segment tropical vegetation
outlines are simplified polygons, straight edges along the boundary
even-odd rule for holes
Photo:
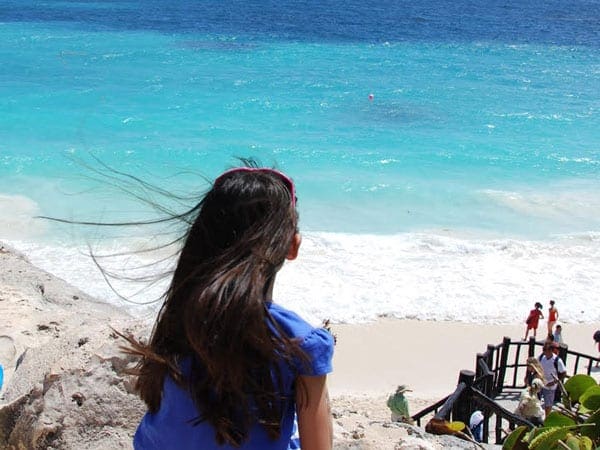
[[[525,426],[519,426],[504,440],[503,450],[552,450],[556,449],[575,450],[589,450],[600,449],[600,387],[593,377],[588,375],[578,374],[569,378],[564,384],[559,384],[562,391],[562,404],[557,404],[552,412],[547,416],[542,427],[535,427],[531,429]]]

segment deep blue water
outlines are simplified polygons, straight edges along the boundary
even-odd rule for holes
[[[219,35],[240,35],[246,38],[290,40],[309,42],[447,42],[463,43],[477,41],[555,45],[580,45],[597,47],[600,42],[600,5],[598,1],[530,1],[526,2],[501,0],[481,1],[376,1],[370,0],[326,1],[183,1],[171,2],[162,0],[114,1],[5,1],[0,7],[0,17],[3,22],[35,22],[40,23],[59,22],[92,31],[151,31],[169,34],[180,33]]]

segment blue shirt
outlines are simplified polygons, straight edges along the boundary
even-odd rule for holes
[[[263,427],[256,423],[250,428],[249,439],[239,448],[262,450],[286,450],[292,435],[295,406],[294,382],[298,375],[319,376],[332,372],[333,338],[330,333],[321,328],[314,328],[296,314],[274,303],[267,303],[271,315],[285,333],[291,338],[300,338],[300,346],[309,357],[309,364],[300,361],[294,366],[283,365],[282,377],[284,389],[283,396],[289,400],[286,405],[282,422],[280,438],[276,440],[270,439]],[[216,443],[214,429],[207,421],[195,426],[190,422],[200,415],[186,389],[177,385],[171,377],[167,376],[164,381],[162,401],[159,410],[153,414],[149,412],[145,414],[134,436],[134,449],[139,450],[171,449],[176,450],[228,450],[236,448],[226,444],[221,446]],[[181,369],[184,374],[189,370],[190,362],[183,363]]]

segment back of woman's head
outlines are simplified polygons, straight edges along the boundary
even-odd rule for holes
[[[201,202],[198,216],[191,228],[183,251],[203,251],[201,257],[205,259],[215,258],[236,259],[241,252],[243,256],[252,253],[275,268],[282,264],[286,255],[297,225],[293,187],[290,180],[281,173],[268,169],[239,168],[228,171],[217,178],[212,188]]]
[[[539,378],[543,377],[543,369],[540,362],[538,358],[531,356],[533,357],[528,357],[526,363],[529,369],[531,369]]]
[[[285,260],[297,230],[294,185],[284,174],[270,169],[241,168],[229,170],[216,179],[212,187],[197,207],[197,215],[190,227],[184,242],[171,284],[154,330],[147,354],[140,365],[139,389],[151,412],[160,408],[162,384],[167,372],[188,388],[199,410],[199,421],[207,420],[215,427],[217,441],[238,445],[246,438],[251,422],[256,419],[263,424],[273,438],[279,434],[283,403],[278,393],[281,379],[277,373],[278,363],[282,360],[289,362],[303,354],[298,345],[279,331],[271,319],[266,306],[267,295],[277,272]],[[181,374],[177,364],[183,357],[191,360],[191,374]],[[251,417],[248,395],[254,393],[253,403],[258,409],[259,418]]]

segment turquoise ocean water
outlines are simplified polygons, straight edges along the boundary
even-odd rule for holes
[[[519,320],[533,302],[555,296],[574,321],[600,319],[600,200],[600,5],[599,1],[554,2],[424,2],[418,5],[401,2],[234,2],[224,7],[220,2],[112,1],[8,2],[0,7],[0,237],[28,254],[33,261],[101,297],[111,297],[100,280],[89,288],[89,268],[73,235],[90,237],[87,231],[59,228],[31,217],[39,214],[78,219],[133,218],[142,214],[138,204],[100,183],[77,160],[94,163],[93,158],[178,192],[201,192],[209,179],[235,163],[235,156],[250,156],[288,172],[297,183],[306,257],[282,273],[281,297],[290,298],[306,313],[355,322],[382,315],[457,320]],[[110,248],[140,248],[144,235],[100,245]],[[309,290],[310,299],[300,298],[315,277],[322,281]]]

